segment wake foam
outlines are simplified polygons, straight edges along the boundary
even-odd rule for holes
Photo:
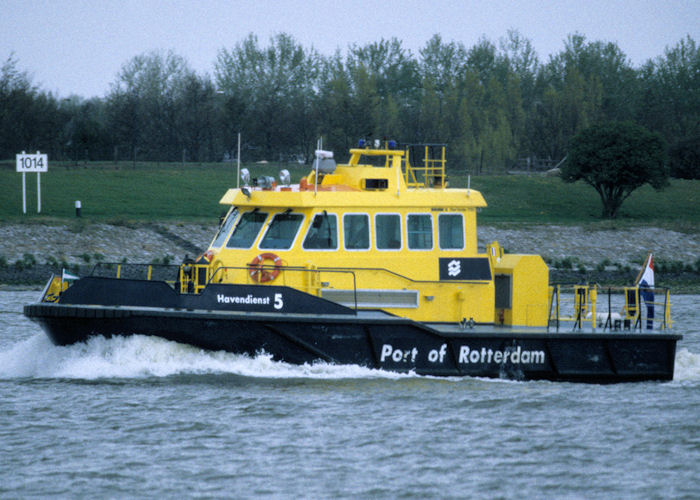
[[[181,374],[233,374],[242,376],[266,378],[308,378],[331,379],[356,378],[385,378],[392,379],[410,377],[415,375],[400,374],[350,365],[332,365],[325,363],[294,365],[274,361],[265,353],[252,357],[220,351],[212,352],[154,337],[137,335],[111,338],[93,337],[86,342],[69,346],[54,346],[44,334],[39,334],[11,347],[8,351],[0,352],[0,378],[57,378],[80,379],[164,377]]]
[[[220,351],[212,352],[155,337],[136,335],[109,339],[99,336],[93,337],[86,342],[69,346],[55,346],[44,334],[38,334],[0,353],[0,379],[25,378],[59,378],[92,380],[106,378],[135,378],[164,377],[182,374],[231,374],[249,377],[270,378],[306,378],[323,379],[374,378],[393,379],[417,377],[414,373],[403,374],[373,369],[352,365],[333,365],[322,362],[312,364],[296,365],[273,361],[270,355],[264,353],[253,357]],[[674,381],[700,381],[700,355],[683,348],[676,353]]]
[[[674,380],[679,381],[700,381],[700,354],[693,353],[682,347],[676,354],[674,376]]]

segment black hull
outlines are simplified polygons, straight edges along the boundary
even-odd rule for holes
[[[673,376],[677,335],[637,333],[572,333],[523,332],[482,328],[466,329],[444,325],[426,325],[379,313],[348,315],[275,314],[197,310],[171,310],[152,308],[67,305],[43,303],[25,306],[25,315],[40,324],[55,344],[66,345],[84,341],[94,335],[111,336],[138,334],[149,335],[206,349],[253,355],[265,351],[275,359],[295,364],[312,363],[319,360],[337,364],[353,364],[385,370],[440,376],[469,376],[523,380],[544,380],[601,383],[652,380],[671,380]]]

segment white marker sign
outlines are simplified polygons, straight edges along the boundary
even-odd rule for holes
[[[23,208],[23,213],[26,214],[26,172],[37,172],[37,212],[41,213],[41,200],[40,177],[40,172],[48,172],[48,163],[47,154],[42,154],[38,151],[34,154],[27,154],[23,151],[22,153],[16,155],[16,171],[22,173]]]
[[[16,172],[48,172],[48,163],[47,154],[41,154],[38,152],[35,154],[25,154],[23,151],[22,154],[16,154]]]

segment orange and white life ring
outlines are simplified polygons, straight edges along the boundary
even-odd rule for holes
[[[195,263],[200,264],[205,264],[211,263],[215,255],[215,253],[213,250],[209,249],[195,259]]]
[[[273,253],[262,253],[254,258],[248,265],[249,274],[252,279],[257,282],[262,283],[268,282],[274,280],[281,272],[282,261],[280,257]],[[270,266],[264,266],[263,262],[267,260],[274,262],[274,268],[270,268]]]

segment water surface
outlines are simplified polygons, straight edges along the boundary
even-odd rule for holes
[[[262,355],[255,358],[210,352],[145,336],[109,339],[95,338],[84,344],[65,347],[53,346],[39,328],[21,315],[22,305],[37,299],[37,292],[0,292],[0,497],[187,497],[439,498],[697,498],[700,494],[700,331],[699,295],[673,297],[674,330],[685,336],[678,349],[674,382],[601,385],[450,378],[444,379],[395,374],[352,366],[296,366],[274,362]]]

